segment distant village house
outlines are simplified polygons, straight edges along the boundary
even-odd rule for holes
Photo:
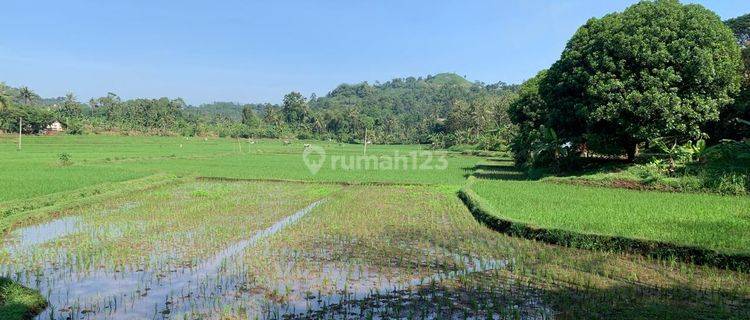
[[[44,131],[45,134],[49,134],[49,135],[58,133],[63,131],[64,129],[63,125],[60,121],[55,121],[48,125]]]

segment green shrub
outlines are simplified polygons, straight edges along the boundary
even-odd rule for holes
[[[717,168],[724,168],[729,170],[750,171],[750,140],[740,142],[736,141],[727,141],[711,147],[706,150],[702,156],[702,160],[707,166]]]
[[[743,195],[747,194],[750,187],[750,177],[747,173],[731,172],[707,172],[704,176],[704,186],[707,188],[723,194],[732,195]]]
[[[727,141],[708,148],[701,157],[701,175],[704,181],[704,187],[724,194],[741,195],[750,193],[750,141]]]
[[[648,184],[653,184],[661,181],[666,178],[666,164],[662,160],[656,159],[645,165],[638,165],[634,166],[630,169],[643,183]]]
[[[703,182],[699,177],[692,175],[684,175],[679,177],[672,177],[661,180],[661,183],[673,189],[683,191],[699,191],[703,189]]]
[[[39,292],[22,286],[6,278],[0,278],[0,319],[6,319],[10,320],[17,319],[29,319],[43,310],[47,305],[47,301],[41,296]]]
[[[85,129],[83,123],[79,121],[69,121],[67,124],[66,133],[72,135],[80,135],[85,134]]]
[[[58,159],[61,166],[67,166],[72,164],[71,155],[65,152],[64,152],[59,154]]]

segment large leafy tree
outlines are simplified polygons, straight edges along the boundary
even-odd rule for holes
[[[713,140],[728,139],[740,139],[750,137],[750,125],[743,121],[750,121],[750,13],[742,16],[725,21],[726,25],[731,28],[735,35],[738,43],[742,48],[742,58],[744,66],[744,77],[741,91],[733,103],[722,110],[719,122],[712,124],[710,130]]]
[[[642,1],[619,13],[610,14],[600,19],[592,19],[579,29],[568,43],[559,61],[554,64],[540,85],[541,92],[549,107],[548,122],[563,141],[583,144],[594,141],[607,141],[608,146],[614,144],[632,160],[637,153],[638,146],[644,142],[659,138],[682,141],[701,136],[701,127],[708,121],[718,119],[721,107],[730,103],[740,87],[741,71],[740,50],[730,29],[725,26],[716,14],[698,5],[683,5],[675,0]],[[601,145],[588,145],[596,151],[604,150]]]
[[[242,123],[249,127],[253,127],[251,128],[257,127],[261,124],[261,120],[254,111],[253,106],[249,105],[247,105],[243,107],[242,112]]]
[[[743,80],[740,93],[738,94],[733,103],[724,107],[721,111],[719,120],[710,124],[707,129],[712,142],[716,142],[725,139],[733,139],[737,140],[750,137],[750,125],[746,125],[745,119],[750,119],[750,46],[750,14],[742,16],[725,21],[725,24],[734,32],[737,42],[742,49],[742,59],[744,66]]]
[[[263,119],[265,123],[274,126],[281,126],[283,123],[283,116],[280,111],[279,108],[275,107],[270,107],[265,110],[265,114]]]
[[[11,100],[9,94],[9,89],[10,89],[5,83],[1,82],[0,83],[0,110],[8,107],[10,103]]]
[[[547,122],[547,112],[548,108],[546,103],[539,92],[539,84],[547,75],[547,70],[543,70],[534,77],[528,80],[521,85],[518,93],[518,97],[510,106],[508,110],[510,121],[516,125],[516,131],[511,141],[511,145],[516,163],[523,165],[530,164],[532,152],[532,146],[537,139],[541,136],[539,129]]]
[[[83,114],[83,108],[81,104],[77,100],[73,93],[67,93],[62,104],[60,107],[59,112],[61,116],[66,118],[79,117]]]
[[[298,92],[292,92],[284,96],[283,101],[282,109],[282,113],[286,122],[292,125],[301,125],[305,121],[308,116],[309,112],[306,99],[303,95]]]

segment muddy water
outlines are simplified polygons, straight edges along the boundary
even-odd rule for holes
[[[272,318],[339,319],[364,318],[378,319],[403,318],[414,318],[414,311],[421,310],[426,306],[430,311],[417,318],[436,319],[483,319],[492,318],[492,314],[478,314],[473,310],[462,310],[458,302],[457,295],[439,288],[440,284],[460,278],[489,273],[508,267],[513,262],[506,260],[482,259],[474,256],[452,253],[442,248],[433,248],[424,252],[429,255],[440,255],[454,260],[459,269],[451,271],[439,272],[426,276],[408,276],[383,273],[376,268],[365,265],[354,265],[344,266],[326,262],[315,268],[314,276],[292,272],[292,266],[280,271],[283,275],[274,288],[274,292],[284,293],[283,300],[272,306]],[[506,310],[513,310],[515,319],[553,319],[554,311],[546,306],[538,295],[530,291],[522,294],[502,301],[494,296],[477,298],[491,301]],[[455,315],[446,314],[444,308],[455,309]],[[448,304],[436,302],[442,299],[456,300]],[[327,284],[328,289],[322,288],[320,284]],[[513,283],[508,283],[507,288],[513,287]]]

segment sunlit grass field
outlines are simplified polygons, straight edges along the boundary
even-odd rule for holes
[[[448,165],[445,170],[411,170],[412,161],[407,169],[376,170],[362,166],[362,170],[343,170],[340,163],[334,167],[331,158],[335,156],[355,156],[363,154],[363,146],[315,141],[291,141],[286,145],[283,140],[254,140],[253,145],[247,139],[212,138],[150,137],[94,136],[32,136],[24,138],[21,152],[16,150],[17,137],[12,135],[0,136],[0,201],[33,197],[58,192],[68,191],[105,182],[118,182],[160,173],[172,174],[182,176],[200,176],[254,179],[283,179],[340,182],[388,182],[461,185],[478,158],[457,155],[440,152],[432,156],[425,156],[423,147],[415,145],[368,146],[367,155],[386,160],[390,157],[416,155],[416,166],[428,163],[437,169],[439,157],[444,154]],[[314,144],[323,148],[327,156],[326,161],[316,174],[311,173],[303,160],[304,144]],[[63,153],[69,157],[69,162],[63,162],[59,159]],[[315,162],[321,157],[310,156]]]
[[[706,194],[690,194],[647,192],[523,181],[479,180],[470,187],[488,204],[492,211],[502,218],[530,224],[538,227],[560,229],[584,233],[654,240],[682,245],[703,247],[727,253],[750,254],[750,197],[728,197]]]
[[[46,307],[47,303],[44,299],[38,292],[22,286],[14,282],[9,279],[0,277],[0,316],[4,319],[26,319],[34,313],[39,312]]]

